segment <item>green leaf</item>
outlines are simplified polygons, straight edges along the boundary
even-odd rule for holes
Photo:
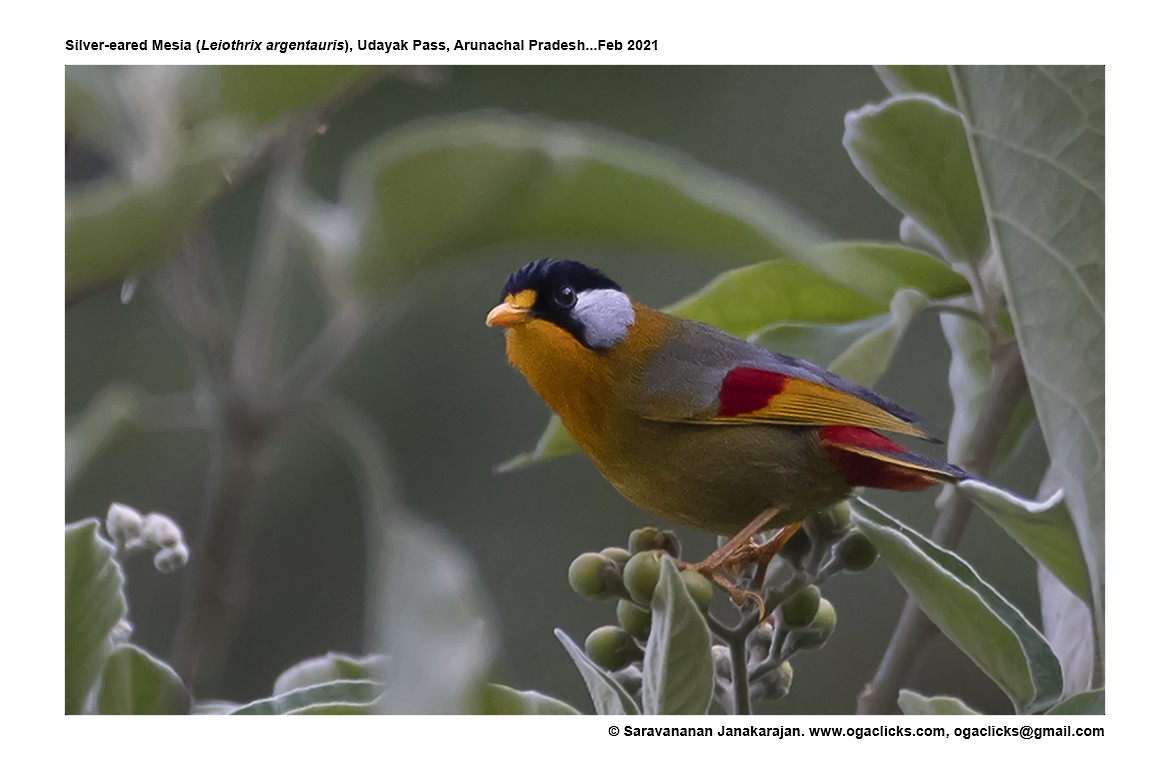
[[[99,523],[95,518],[65,526],[65,713],[70,714],[79,713],[84,708],[88,694],[100,677],[111,651],[109,633],[126,614],[127,606],[123,592],[124,579],[121,567],[115,559],[115,547],[99,534]]]
[[[743,338],[779,321],[824,322],[847,322],[871,316],[884,310],[882,304],[848,288],[799,263],[789,260],[776,260],[745,267],[721,274],[699,291],[666,309],[670,313],[683,318],[707,323]]]
[[[241,703],[228,700],[204,700],[195,702],[191,707],[190,712],[191,715],[227,715],[240,708],[245,705]]]
[[[1047,715],[1105,715],[1105,689],[1096,689],[1075,695],[1061,702],[1045,713]]]
[[[890,320],[888,313],[850,323],[836,324],[815,324],[787,323],[774,325],[764,329],[753,336],[752,341],[772,351],[808,360],[818,365],[827,367],[857,341],[888,324]]]
[[[294,665],[282,673],[277,679],[273,688],[274,695],[280,695],[296,689],[341,680],[371,680],[378,679],[385,669],[388,660],[383,656],[374,654],[360,657],[330,651],[324,655],[304,660]]]
[[[215,66],[193,69],[187,91],[189,98],[184,106],[188,120],[201,121],[226,116],[245,120],[252,126],[265,125],[296,111],[332,100],[380,73],[389,73],[389,68],[368,65],[320,67],[311,65],[249,65],[245,66]]]
[[[958,489],[996,522],[1036,560],[1045,566],[1067,587],[1089,606],[1092,602],[1088,574],[1074,526],[1060,490],[1046,501],[1031,501],[981,481],[969,480],[959,484]]]
[[[142,648],[128,643],[113,650],[106,663],[97,692],[97,710],[100,715],[133,715],[137,714],[168,715],[187,714],[191,707],[191,697],[183,682],[171,667]]]
[[[1020,612],[975,572],[968,563],[951,551],[942,548],[867,502],[858,498],[854,503],[854,523],[875,546],[898,580],[940,630],[1007,694],[1019,712],[1029,713],[1042,710],[1059,699],[1062,683],[1060,663],[1045,640]]]
[[[929,300],[915,290],[903,290],[896,295],[891,303],[890,315],[881,326],[862,336],[831,362],[828,368],[839,375],[863,386],[872,386],[886,371],[901,340],[915,315],[929,305]]]
[[[566,429],[558,416],[553,415],[531,452],[522,453],[496,466],[494,470],[498,473],[507,473],[523,469],[538,463],[578,452],[579,448],[575,441]]]
[[[947,442],[947,454],[949,462],[962,463],[970,459],[974,440],[979,432],[980,420],[991,384],[990,339],[986,330],[981,324],[967,317],[945,313],[940,316],[941,329],[952,351],[948,379],[954,406]],[[958,302],[959,306],[972,307],[971,298],[966,298]]]
[[[239,126],[228,123],[207,123],[177,140],[175,153],[167,158],[167,166],[137,180],[109,180],[66,194],[65,219],[66,252],[65,273],[66,291],[79,291],[128,276],[155,261],[175,245],[182,231],[193,223],[204,207],[227,188],[230,172],[253,152],[252,141]]]
[[[931,298],[944,298],[969,292],[969,284],[965,278],[932,254],[901,244],[873,242],[836,242],[816,246],[810,249],[808,263],[817,270],[842,284],[875,300],[886,306],[900,289],[913,288]]]
[[[496,715],[580,715],[577,710],[564,702],[536,691],[521,691],[499,684],[489,684],[485,686],[483,714]]]
[[[383,700],[387,714],[466,714],[474,711],[499,642],[494,615],[485,597],[487,591],[468,553],[437,526],[399,516],[389,525],[380,573],[380,607],[374,618],[381,648],[388,658],[385,675],[387,693]]]
[[[363,704],[341,703],[337,702],[331,703],[314,704],[288,710],[284,715],[368,715],[377,713],[378,700],[376,699],[369,703]]]
[[[953,85],[945,66],[937,65],[888,65],[875,67],[877,74],[883,83],[893,95],[912,93],[920,93],[935,97],[949,106],[954,107],[956,103]]]
[[[565,648],[585,683],[598,715],[640,715],[639,707],[622,686],[613,679],[581,650],[565,632],[558,628],[553,633]]]
[[[643,667],[643,711],[649,715],[684,714],[706,714],[713,694],[714,678],[710,631],[703,615],[686,589],[673,560],[664,555],[660,561],[660,576],[651,601],[652,627],[646,646]]]
[[[887,201],[907,215],[942,244],[952,262],[977,261],[983,257],[988,247],[987,225],[961,115],[935,98],[919,96],[894,97],[846,114],[843,142],[858,171]]]
[[[308,714],[305,709],[325,707],[321,712],[339,708],[349,714],[356,708],[370,708],[377,700],[383,689],[379,684],[369,681],[346,680],[321,684],[293,690],[280,695],[258,700],[240,707],[229,713],[233,715],[261,715]]]
[[[953,75],[959,105],[967,117],[971,148],[990,222],[992,239],[1002,262],[1007,300],[1040,426],[1085,556],[1091,585],[1100,664],[1103,660],[1105,533],[1105,297],[1104,68],[1100,66],[1036,67],[985,67],[955,67]]]
[[[899,692],[898,703],[899,707],[904,715],[982,715],[958,698],[944,696],[926,697],[914,691],[908,689],[904,689]]]
[[[377,291],[393,286],[421,268],[435,262],[452,260],[473,250],[504,243],[569,241],[645,247],[653,250],[707,253],[732,266],[782,256],[799,258],[819,237],[790,209],[765,192],[662,147],[594,128],[539,118],[484,112],[424,120],[390,131],[350,158],[341,174],[339,205],[343,218],[318,220],[322,224],[348,222],[355,226],[356,242],[348,253],[317,258],[345,267],[326,270],[326,277],[347,276],[359,291]]]

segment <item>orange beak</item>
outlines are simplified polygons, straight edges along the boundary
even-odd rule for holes
[[[509,328],[529,320],[529,309],[518,306],[513,303],[506,301],[493,308],[488,314],[486,320],[486,325],[496,327]]]

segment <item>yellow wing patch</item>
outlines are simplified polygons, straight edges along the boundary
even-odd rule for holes
[[[728,375],[721,390],[719,410],[714,416],[697,422],[736,424],[769,422],[779,424],[817,426],[852,426],[928,439],[932,438],[917,427],[867,401],[840,390],[807,380],[775,374],[749,369],[740,369]]]

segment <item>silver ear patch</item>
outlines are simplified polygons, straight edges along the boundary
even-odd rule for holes
[[[582,326],[586,343],[593,348],[608,348],[621,341],[634,321],[634,312],[632,304],[628,296],[619,290],[611,289],[599,289],[580,292],[572,315]]]

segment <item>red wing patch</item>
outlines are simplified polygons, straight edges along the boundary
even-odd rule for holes
[[[747,414],[766,408],[774,397],[783,391],[788,379],[785,375],[750,367],[737,367],[729,372],[722,382],[719,394],[719,416],[732,417]]]
[[[902,445],[867,429],[842,426],[828,426],[820,429],[820,438],[831,460],[852,487],[872,487],[903,491],[915,491],[924,489],[940,481],[937,473],[916,464],[897,460],[899,455],[908,452]]]

